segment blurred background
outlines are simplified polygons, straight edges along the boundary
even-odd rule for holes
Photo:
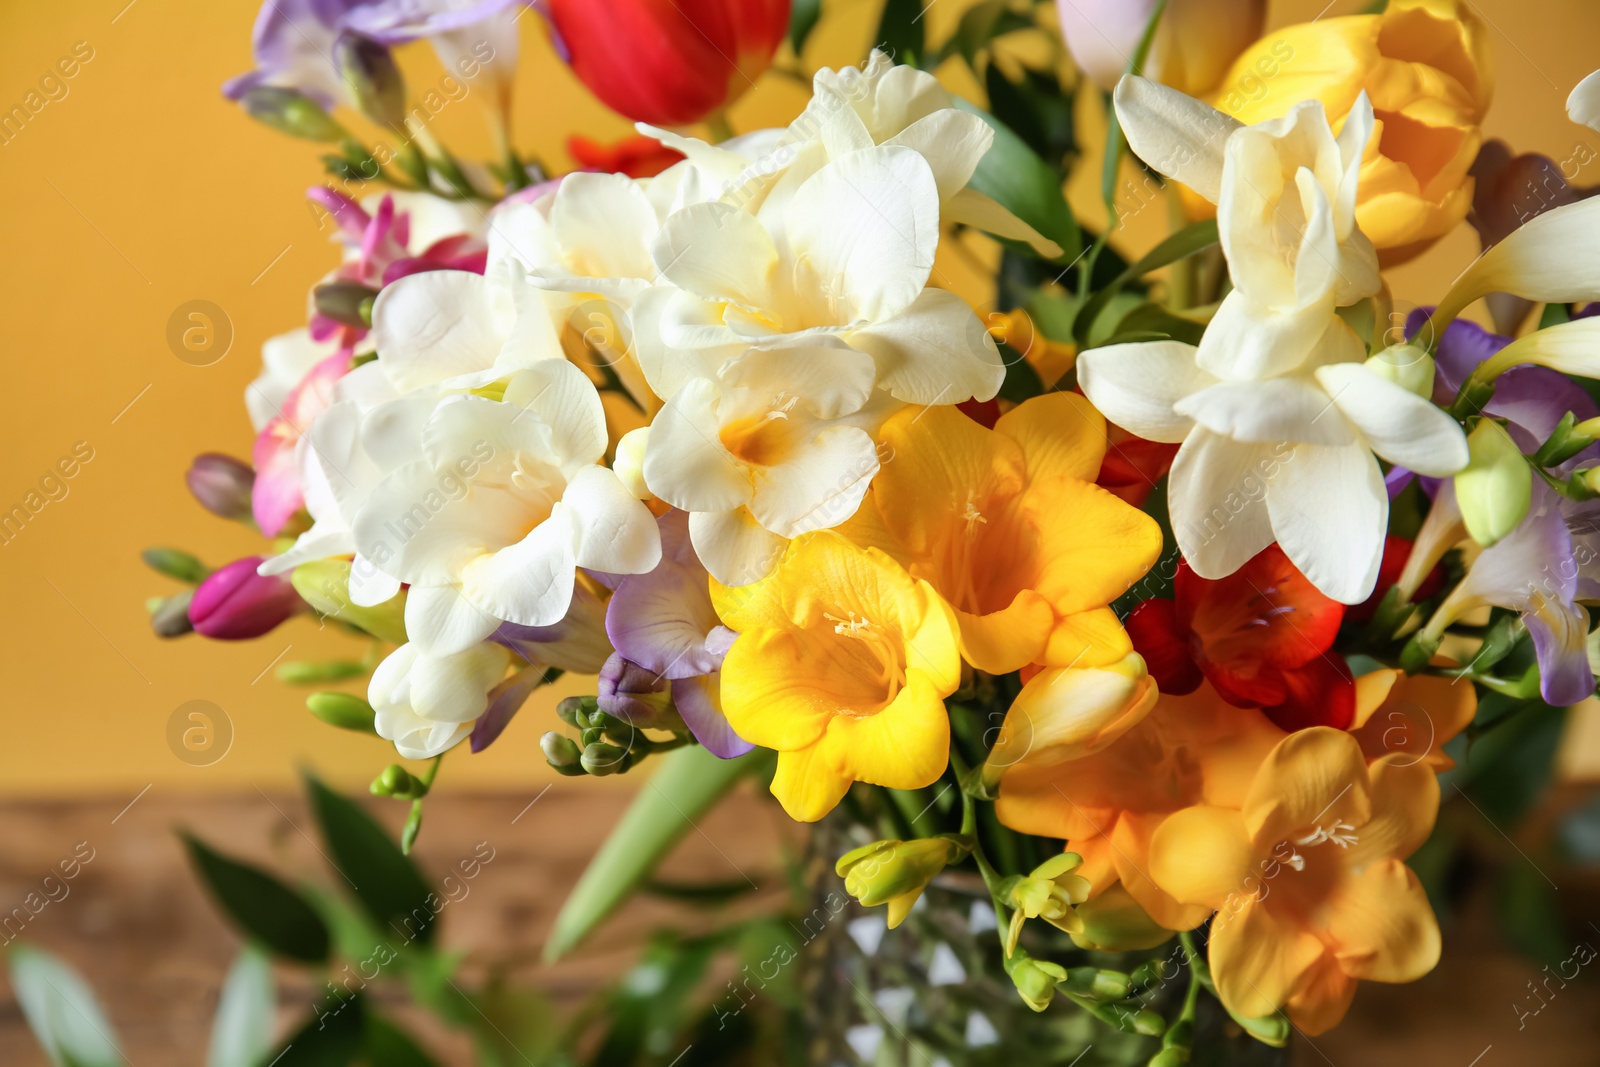
[[[345,792],[358,792],[393,756],[387,744],[320,725],[273,672],[283,662],[352,656],[349,641],[303,617],[249,643],[163,642],[152,636],[144,602],[175,587],[138,561],[143,546],[177,544],[214,565],[261,549],[251,530],[207,517],[186,491],[182,471],[203,450],[248,456],[252,437],[241,400],[265,339],[301,324],[309,285],[336,263],[337,251],[301,192],[322,179],[315,151],[248,120],[217,89],[246,68],[256,5],[245,0],[86,0],[0,7],[0,111],[10,111],[69,55],[78,65],[19,130],[0,135],[5,375],[0,440],[0,512],[23,500],[64,456],[77,455],[80,468],[19,531],[0,534],[0,645],[8,709],[0,787],[0,917],[85,844],[93,855],[67,896],[32,916],[24,936],[72,961],[99,991],[133,1065],[201,1063],[216,989],[237,942],[194,883],[172,830],[183,825],[242,854],[309,871],[320,863],[296,782],[308,767]],[[1505,757],[1544,762],[1556,787],[1543,799],[1509,797],[1521,829],[1507,837],[1493,811],[1469,828],[1488,854],[1526,861],[1521,875],[1496,881],[1448,920],[1445,961],[1431,978],[1405,988],[1364,987],[1346,1026],[1295,1051],[1299,1063],[1364,1064],[1594,1063],[1600,1000],[1592,975],[1554,983],[1538,961],[1570,955],[1572,937],[1600,943],[1600,867],[1591,868],[1600,821],[1587,810],[1600,776],[1600,719],[1582,706]],[[446,761],[418,852],[423,869],[446,867],[488,840],[498,857],[450,917],[446,939],[475,965],[519,968],[559,999],[577,997],[631,961],[642,934],[673,909],[655,902],[632,908],[577,961],[541,971],[534,963],[554,910],[639,783],[636,779],[556,780],[536,745],[557,698],[582,686],[575,679],[537,696],[492,750]],[[1566,93],[1600,63],[1600,9],[1590,0],[1479,0],[1471,5],[1491,28],[1499,78],[1485,133],[1558,160],[1600,158],[1600,138],[1565,119]],[[524,13],[514,112],[517,146],[556,173],[572,166],[564,141],[574,131],[605,141],[630,132],[556,60],[537,12]],[[692,835],[672,864],[703,878],[727,878],[777,869],[778,840],[794,840],[764,803],[725,807]],[[825,18],[806,46],[806,67],[854,62],[870,46],[879,0],[824,0]],[[1477,237],[1465,226],[1390,277],[1399,305],[1431,303],[1477,251]],[[789,122],[806,100],[805,87],[769,74],[729,114],[736,131]],[[169,329],[193,300],[221,309],[207,365],[176,356]],[[460,157],[489,156],[489,136],[476,105],[462,100],[438,116],[436,130]],[[0,991],[0,1064],[44,1064],[8,991]],[[216,740],[199,758],[172,739],[190,701],[212,704]],[[1354,13],[1362,2],[1275,0],[1273,24]],[[1510,930],[1495,914],[1508,897],[1564,924]],[[401,54],[412,86],[428,86],[443,73],[421,44]],[[940,0],[927,13],[933,39],[947,35],[969,2]],[[975,267],[953,264],[975,306],[993,300]],[[1165,222],[1148,212],[1123,239],[1147,247]],[[1089,186],[1071,197],[1090,226],[1105,215]],[[944,69],[954,90],[981,100],[973,78],[954,62]],[[1085,108],[1080,141],[1093,146],[1104,120]],[[392,829],[405,817],[401,804],[371,808]],[[463,1063],[466,1044],[430,1033]]]

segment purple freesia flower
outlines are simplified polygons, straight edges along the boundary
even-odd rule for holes
[[[668,685],[672,700],[685,724],[705,748],[724,759],[742,755],[755,747],[734,733],[720,706],[720,667],[735,634],[719,622],[710,598],[708,574],[690,545],[686,514],[674,510],[658,520],[662,542],[662,561],[649,573],[624,577],[618,582],[608,606],[605,626],[618,655],[616,665],[608,665],[611,694],[602,693],[601,708],[627,720],[651,679]]]
[[[255,87],[267,85],[296,89],[328,108],[347,98],[342,75],[334,60],[335,42],[345,33],[357,34],[387,47],[429,38],[451,75],[464,74],[459,63],[468,53],[499,75],[515,64],[517,47],[514,21],[518,0],[265,0],[252,31],[252,49],[257,69],[229,80],[223,87],[224,96],[236,100]]]

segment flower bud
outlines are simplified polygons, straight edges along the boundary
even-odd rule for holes
[[[1074,908],[1081,927],[1070,935],[1075,945],[1088,950],[1121,952],[1149,949],[1164,943],[1172,938],[1173,932],[1158,925],[1118,882],[1091,899]]]
[[[1156,701],[1157,689],[1138,653],[1131,653],[1118,662],[1102,668],[1046,668],[1024,686],[1007,713],[998,738],[982,771],[984,783],[992,788],[1008,768],[1026,759],[1030,764],[1047,765],[1087,756],[1106,747],[1146,716]]]
[[[1053,998],[1057,983],[1067,979],[1066,969],[1058,964],[1034,959],[1020,952],[1012,956],[1007,963],[1007,970],[1021,998],[1035,1012],[1044,1012]]]
[[[1525,518],[1531,502],[1532,473],[1523,454],[1504,428],[1492,419],[1482,418],[1468,436],[1469,463],[1455,478],[1456,498],[1468,532],[1478,544],[1488,547],[1509,534]]]
[[[293,685],[306,685],[336,683],[364,676],[371,671],[370,665],[358,661],[285,661],[275,669],[274,674],[279,681]]]
[[[426,795],[429,789],[428,785],[397,764],[391,764],[370,784],[369,789],[372,795],[407,800],[418,799]]]
[[[643,728],[658,728],[673,717],[670,684],[659,672],[650,671],[624,658],[618,653],[613,653],[602,666],[597,682],[596,702],[601,710],[633,726]]]
[[[946,866],[962,861],[970,850],[970,844],[954,834],[909,841],[890,840],[877,842],[849,852],[836,863],[836,873],[844,878],[846,891],[866,907],[888,904],[888,926],[892,929],[899,926],[927,886]]]
[[[1067,991],[1101,1001],[1116,1001],[1128,998],[1132,994],[1133,984],[1131,978],[1126,973],[1089,966],[1070,968],[1064,986]]]
[[[188,611],[189,620],[195,631],[213,639],[234,640],[254,638],[269,632],[303,608],[304,603],[288,580],[277,576],[262,576],[256,572],[264,557],[252,556],[228,564],[207,577],[196,589]]]
[[[347,560],[329,559],[302,564],[291,573],[290,580],[298,594],[319,615],[346,623],[382,640],[402,645],[408,640],[404,619],[406,597],[403,592],[376,606],[366,607],[355,604],[349,597],[349,585],[352,562]]]
[[[1144,68],[1144,75],[1195,97],[1214,87],[1236,57],[1262,33],[1266,14],[1266,0],[1169,0]],[[1104,89],[1111,89],[1126,69],[1157,6],[1156,0],[1057,0],[1061,33],[1077,65]]]
[[[174,638],[193,632],[193,627],[189,620],[188,611],[194,592],[186,589],[179,593],[159,601],[151,613],[152,628],[157,635],[164,638]]]
[[[540,746],[548,764],[559,773],[570,777],[584,773],[581,763],[582,752],[574,741],[559,732],[553,731],[544,734],[541,739]]]
[[[259,121],[285,134],[313,141],[332,142],[340,140],[345,132],[318,103],[294,89],[275,86],[259,86],[248,90],[239,100],[246,112]]]
[[[649,426],[642,426],[630,431],[622,436],[618,442],[612,467],[615,474],[632,495],[642,500],[649,500],[653,495],[645,484],[643,466],[648,440]]]
[[[1163,1049],[1148,1061],[1147,1067],[1183,1067],[1191,1062],[1192,1052],[1189,1047],[1181,1045],[1175,1045]]]
[[[161,547],[153,547],[144,550],[141,554],[142,560],[154,570],[168,577],[191,584],[201,583],[211,572],[197,557],[181,550]]]
[[[192,495],[208,511],[222,518],[243,521],[252,517],[251,496],[255,475],[250,465],[232,457],[218,453],[205,453],[195,458],[185,476],[186,483]]]
[[[358,34],[347,32],[340,35],[333,45],[333,58],[357,106],[364,115],[376,123],[397,130],[403,129],[405,124],[406,89],[403,77],[389,49],[376,41]]]
[[[375,711],[368,702],[358,697],[338,692],[324,692],[310,695],[306,701],[307,707],[316,718],[329,725],[348,730],[376,735],[374,723]]]
[[[1429,400],[1432,396],[1435,373],[1435,361],[1429,353],[1417,345],[1407,343],[1390,346],[1369,358],[1366,362],[1367,368],[1384,378],[1419,396]]]
[[[358,328],[370,328],[372,321],[372,310],[379,290],[358,282],[340,281],[317,286],[313,292],[313,302],[317,311],[328,318],[342,324]]]
[[[556,709],[558,717],[564,722],[576,728],[583,729],[589,726],[588,716],[597,708],[594,696],[568,696],[559,702]]]
[[[1008,878],[1004,884],[1005,901],[1013,910],[1006,940],[1007,954],[1014,952],[1025,920],[1041,918],[1069,934],[1082,928],[1073,908],[1087,899],[1091,886],[1087,880],[1073,873],[1083,862],[1077,853],[1064,852],[1044,862],[1027,875]]]
[[[628,768],[628,753],[615,745],[602,742],[590,743],[583,749],[580,760],[583,771],[593,776],[600,777],[622,772]]]

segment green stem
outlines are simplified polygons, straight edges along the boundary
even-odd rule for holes
[[[705,122],[715,142],[719,143],[733,138],[736,134],[728,119],[725,111],[717,111],[706,118]]]

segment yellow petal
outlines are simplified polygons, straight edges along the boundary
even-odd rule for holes
[[[1043,597],[1033,590],[1025,589],[1018,593],[1010,605],[1000,611],[979,615],[957,611],[963,657],[977,669],[996,675],[1005,674],[1041,660],[1055,624],[1055,614]]]
[[[1021,445],[1030,481],[1060,475],[1091,483],[1097,478],[1106,449],[1106,420],[1083,395],[1070,392],[1053,392],[1029,399],[997,420],[994,430]]]
[[[1371,818],[1356,827],[1357,842],[1345,853],[1345,864],[1352,869],[1389,859],[1404,859],[1416,851],[1431,834],[1440,802],[1440,787],[1432,766],[1409,755],[1389,755],[1373,763],[1369,770],[1371,797]]]
[[[933,784],[943,772],[948,762],[949,718],[942,697],[924,672],[913,670],[908,672],[907,683],[888,706],[875,714],[863,716],[837,715],[829,722],[826,735],[819,746],[831,768],[847,780],[853,779],[897,789],[917,789]]]
[[[1367,822],[1371,809],[1366,763],[1358,742],[1345,732],[1326,727],[1315,727],[1290,734],[1266,757],[1248,793],[1242,813],[1251,839],[1267,848],[1294,835],[1343,822],[1358,827]]]
[[[1024,483],[1024,462],[1020,447],[1010,439],[990,431],[951,406],[903,409],[886,423],[880,435],[884,455],[883,468],[872,489],[885,524],[913,558],[922,558],[945,538],[977,491],[998,498],[1016,494]]]
[[[1203,905],[1214,909],[1232,902],[1239,903],[1261,892],[1253,878],[1254,853],[1240,812],[1211,806],[1193,806],[1179,811],[1166,818],[1154,832],[1150,841],[1148,873],[1157,886],[1181,903]]]
[[[1289,999],[1286,1009],[1293,1024],[1304,1033],[1313,1037],[1326,1032],[1342,1021],[1354,996],[1358,982],[1344,973],[1337,960],[1330,954],[1325,953],[1302,978],[1299,987]]]
[[[779,752],[776,770],[770,790],[790,817],[801,822],[814,822],[826,815],[836,806],[850,788],[851,780],[832,770],[819,752],[820,744],[801,749]]]
[[[1316,937],[1300,928],[1288,917],[1278,915],[1270,896],[1262,900],[1247,900],[1235,909],[1220,912],[1212,927],[1209,944],[1209,959],[1219,997],[1231,1012],[1246,1018],[1258,1018],[1281,1010],[1302,980],[1324,954],[1324,947]]]
[[[1065,667],[1070,666],[1093,667],[1107,666],[1124,658],[1133,651],[1132,643],[1115,612],[1109,606],[1073,613],[1057,620],[1039,662],[1046,667]]]
[[[1203,904],[1183,904],[1159,887],[1149,875],[1151,845],[1155,832],[1166,820],[1166,813],[1145,813],[1137,815],[1126,814],[1118,822],[1112,836],[1112,852],[1120,882],[1129,894],[1158,925],[1169,930],[1187,930],[1196,928],[1210,916],[1211,908]]]
[[[1414,873],[1397,859],[1371,865],[1339,886],[1329,903],[1328,933],[1343,972],[1355,978],[1393,983],[1412,982],[1432,970],[1440,956],[1440,932],[1425,893]]]
[[[1040,571],[1031,584],[1050,601],[1061,616],[1108,604],[1124,593],[1148,571],[1162,552],[1162,535],[1156,521],[1101,487],[1061,476],[1030,482],[1020,504],[1037,529]]]
[[[816,681],[803,666],[802,650],[796,636],[786,632],[757,630],[740,635],[725,656],[721,674],[720,698],[725,716],[740,736],[760,746],[782,750],[801,748],[819,740],[839,707],[837,698],[807,683]]]

